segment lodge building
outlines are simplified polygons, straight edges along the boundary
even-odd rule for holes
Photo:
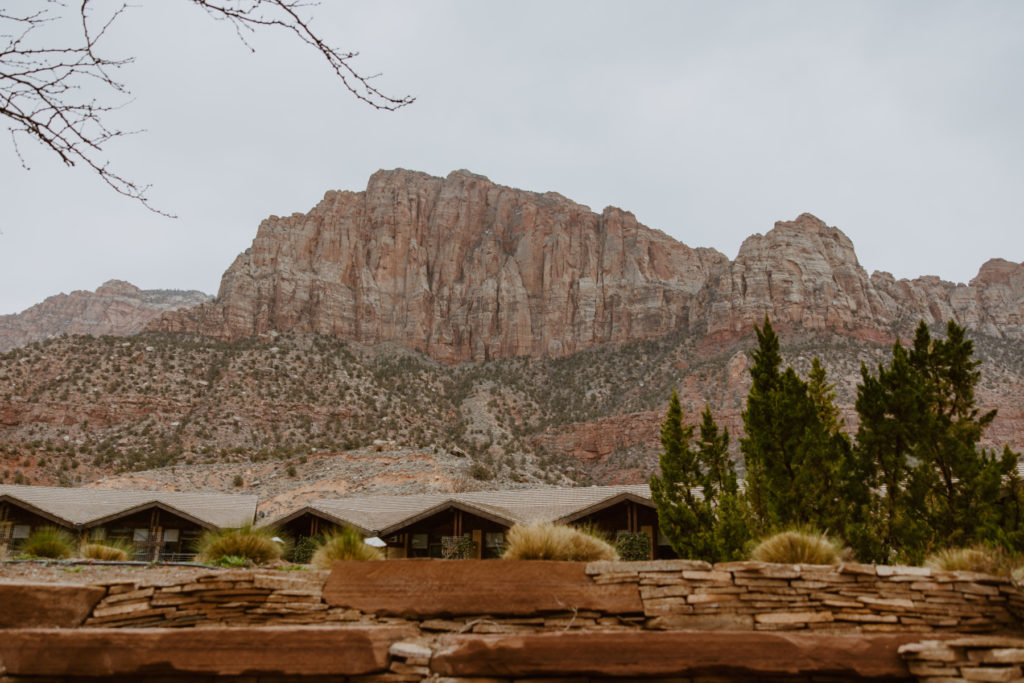
[[[259,526],[279,529],[296,542],[347,526],[368,537],[380,538],[388,558],[446,557],[460,543],[465,557],[484,559],[501,557],[507,531],[515,524],[546,522],[591,527],[612,540],[626,533],[647,535],[651,560],[676,556],[659,530],[656,509],[647,485],[541,488],[438,494],[363,496],[317,499],[279,515],[259,520]],[[84,539],[124,539],[133,543],[138,561],[180,561],[194,558],[196,540],[203,531],[252,524],[257,520],[257,497],[252,495],[164,492],[0,485],[0,547],[15,551],[36,528],[56,525]]]

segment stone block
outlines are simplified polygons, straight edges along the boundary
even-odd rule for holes
[[[496,677],[516,679],[573,676],[597,678],[649,678],[699,676],[720,676],[746,680],[768,680],[788,678],[799,672],[828,671],[838,679],[888,678],[906,679],[906,666],[897,653],[897,648],[916,636],[906,634],[850,637],[842,635],[785,632],[781,633],[752,631],[743,633],[677,630],[641,631],[543,633],[502,636],[453,635],[444,637],[432,660],[432,668],[438,675],[448,677]]]
[[[678,584],[680,585],[660,586],[641,586],[639,590],[642,600],[646,601],[650,599],[672,597],[684,597],[692,593],[691,587],[686,584]]]
[[[672,560],[638,561],[634,562],[617,561],[613,562],[607,561],[590,562],[586,564],[585,571],[586,575],[593,575],[618,572],[677,572],[698,570],[699,571],[708,571],[713,567],[705,561],[676,559]]]
[[[967,651],[968,659],[973,662],[986,663],[1013,664],[1024,664],[1024,647],[1019,648],[1000,648],[973,650]]]
[[[747,615],[723,613],[712,613],[708,614],[677,614],[653,617],[645,622],[645,627],[652,630],[682,630],[705,631],[752,631],[754,627],[754,620],[753,615]]]
[[[574,562],[465,560],[457,562],[438,560],[395,560],[386,562],[338,562],[327,581],[322,595],[329,606],[353,608],[378,615],[429,618],[462,615],[527,615],[576,609],[597,611],[606,614],[643,613],[638,586],[629,584],[596,584],[585,574],[589,565]]]
[[[1022,677],[1022,670],[1020,666],[1002,667],[982,667],[962,666],[960,669],[960,674],[962,678],[968,681],[1007,682],[1020,681]]]
[[[100,586],[69,585],[36,583],[0,583],[0,628],[30,628],[47,627],[68,628],[81,626],[94,608],[107,593],[107,589]]]
[[[811,623],[832,622],[834,619],[832,612],[805,611],[799,612],[780,612],[782,611],[758,614],[754,617],[757,624],[776,625],[803,624]]]

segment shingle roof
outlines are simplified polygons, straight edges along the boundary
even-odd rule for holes
[[[291,519],[307,511],[319,514],[338,523],[350,525],[367,534],[386,535],[433,511],[453,506],[508,524],[547,521],[570,521],[583,512],[596,510],[626,498],[653,505],[648,485],[624,485],[571,488],[545,488],[468,492],[464,493],[348,497],[335,499],[317,499],[300,509],[264,523],[274,525]]]
[[[129,490],[113,490],[15,485],[0,485],[0,496],[21,502],[46,514],[64,521],[70,526],[90,526],[138,509],[144,509],[155,503],[192,518],[202,525],[221,528],[238,526],[253,522],[258,496],[214,493],[193,493]]]

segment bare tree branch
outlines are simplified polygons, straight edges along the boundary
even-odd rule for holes
[[[106,14],[95,13],[91,0],[78,0],[78,8],[70,9],[64,0],[46,0],[25,11],[0,7],[0,114],[7,119],[16,154],[24,167],[28,168],[17,142],[25,136],[55,153],[67,166],[83,165],[95,171],[106,184],[120,194],[139,201],[150,210],[167,215],[151,206],[146,196],[149,185],[141,185],[117,173],[104,156],[104,145],[111,140],[138,132],[109,127],[105,122],[106,115],[128,103],[129,90],[116,77],[117,70],[133,61],[132,57],[118,59],[101,56],[97,47],[109,29],[129,7],[125,2]],[[394,111],[413,102],[414,97],[388,97],[370,83],[374,77],[358,73],[350,63],[359,53],[341,51],[328,45],[313,29],[302,11],[311,4],[297,0],[190,0],[216,20],[229,22],[244,45],[253,50],[246,37],[260,29],[275,28],[287,31],[320,54],[340,81],[356,98],[379,110]],[[70,44],[52,44],[47,29],[72,17],[78,20],[77,38]]]

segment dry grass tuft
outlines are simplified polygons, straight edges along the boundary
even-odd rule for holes
[[[198,559],[204,562],[215,563],[230,558],[242,558],[256,565],[261,565],[281,558],[285,550],[284,545],[271,539],[277,534],[272,528],[255,528],[249,525],[238,528],[204,532],[197,543]]]
[[[346,527],[338,531],[329,532],[311,558],[311,564],[320,569],[330,569],[334,562],[349,560],[384,560],[382,553],[379,549],[366,544],[363,537],[353,529]]]
[[[750,553],[750,560],[783,564],[817,564],[821,565],[836,564],[844,559],[845,550],[840,542],[830,539],[826,534],[805,528],[798,528],[777,533],[761,541]]]
[[[1012,569],[1012,564],[1005,552],[983,546],[948,548],[927,556],[925,566],[934,569],[949,571],[967,571],[1002,576],[1010,576]]]
[[[614,548],[609,543],[593,534],[568,526],[545,522],[526,525],[515,525],[509,530],[506,540],[506,548],[502,559],[522,560],[529,559],[575,561],[617,560],[618,556]]]
[[[79,550],[82,558],[104,561],[126,561],[134,558],[135,548],[130,541],[115,539],[113,540],[95,540],[83,543]]]
[[[57,527],[42,527],[31,533],[19,550],[21,554],[33,557],[52,559],[62,559],[69,558],[74,554],[75,543],[74,539],[70,533]]]

